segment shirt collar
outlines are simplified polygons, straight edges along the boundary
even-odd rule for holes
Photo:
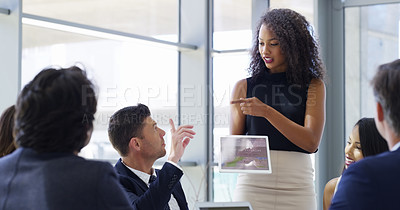
[[[393,151],[397,150],[400,146],[400,141],[394,145],[390,150]]]
[[[136,175],[145,183],[146,183],[148,187],[149,185],[150,175],[146,173],[132,168],[128,166],[122,161],[121,161],[124,165]],[[157,176],[154,169],[152,167],[152,175],[156,176],[157,178]]]

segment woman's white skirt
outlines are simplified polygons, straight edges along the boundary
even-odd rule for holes
[[[297,152],[282,151],[270,150],[271,158],[272,174],[239,174],[234,195],[234,201],[249,201],[251,204],[254,210],[316,210],[316,198],[313,177],[313,169],[310,155],[308,154]]]

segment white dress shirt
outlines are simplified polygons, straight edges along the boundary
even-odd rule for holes
[[[390,151],[394,151],[398,149],[400,146],[400,142],[396,143],[390,150]]]

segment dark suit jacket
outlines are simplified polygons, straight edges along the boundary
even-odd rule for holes
[[[119,210],[132,209],[125,193],[119,184],[116,173],[111,164],[104,162],[85,160],[85,159],[69,153],[44,153],[40,154],[31,149],[25,148],[20,148],[5,157],[0,158],[0,210],[104,210],[117,209]]]
[[[116,164],[115,167],[120,176],[120,182],[127,192],[130,200],[135,209],[146,210],[162,210],[166,208],[170,199],[172,193],[173,194],[180,208],[187,210],[188,208],[187,202],[181,185],[179,181],[183,174],[183,172],[179,169],[173,165],[167,162],[164,165],[160,171],[156,169],[157,177],[155,181],[151,183],[149,189],[147,186],[142,180],[123,164],[120,159]]]
[[[353,210],[380,210],[399,209],[400,181],[400,149],[395,150],[397,151],[383,153],[376,156],[367,157],[349,166],[349,167],[343,174],[336,193],[333,198],[330,210],[344,209]]]

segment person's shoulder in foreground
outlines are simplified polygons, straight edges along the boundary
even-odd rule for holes
[[[21,147],[11,154],[0,159],[0,177],[4,180],[0,182],[0,205],[6,209],[52,209],[56,210],[63,209],[97,209],[131,209],[125,194],[119,185],[117,177],[113,168],[109,163],[97,161],[86,160],[75,155],[65,154],[41,154],[29,148],[25,148]]]
[[[399,209],[397,203],[400,186],[400,167],[398,167],[400,163],[400,149],[392,152],[386,152],[379,155],[365,158],[351,165],[343,174],[336,193],[333,198],[331,208],[332,210],[339,209],[358,209],[362,210],[393,209]]]
[[[15,123],[14,131],[15,141],[19,148],[14,152],[0,159],[0,209],[38,209],[45,210],[94,209],[132,209],[124,192],[118,182],[115,171],[109,163],[86,160],[78,155],[81,149],[89,143],[93,127],[93,122],[97,104],[93,83],[87,78],[85,72],[76,66],[65,69],[57,69],[51,68],[42,70],[35,78],[24,87],[19,96],[16,104]]]
[[[377,129],[382,136],[387,142],[391,152],[386,152],[376,156],[368,157],[354,164],[347,169],[343,175],[336,194],[333,199],[331,209],[358,209],[362,210],[377,209],[383,210],[390,209],[399,209],[398,200],[400,185],[400,111],[400,97],[399,93],[400,87],[400,58],[394,61],[386,64],[380,65],[376,74],[371,82],[373,89],[376,107],[376,111],[375,120]]]

